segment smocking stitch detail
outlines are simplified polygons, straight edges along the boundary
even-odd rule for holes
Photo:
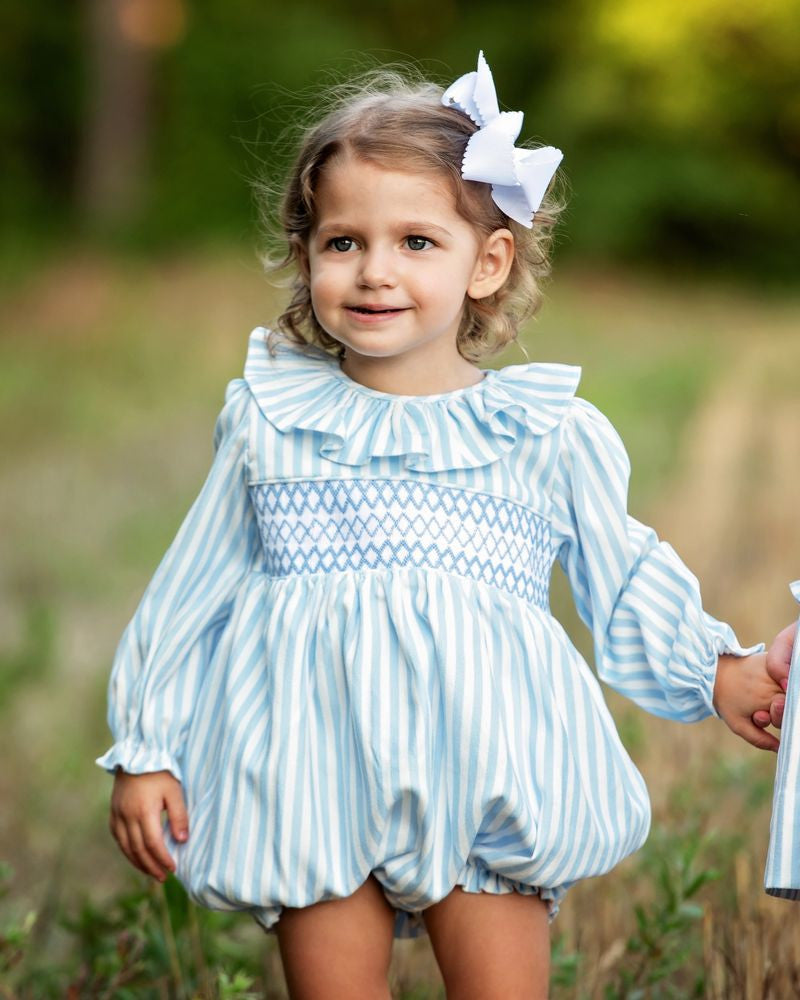
[[[277,577],[315,573],[398,567],[428,567],[479,580],[522,597],[545,611],[548,607],[549,578],[554,558],[548,520],[516,503],[497,496],[421,482],[391,479],[335,479],[252,484],[250,489],[264,549],[266,574]]]

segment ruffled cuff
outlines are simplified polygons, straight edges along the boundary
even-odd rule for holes
[[[141,774],[166,770],[170,771],[178,781],[182,781],[182,771],[175,757],[170,752],[163,748],[143,744],[131,737],[116,743],[102,756],[96,759],[94,763],[113,774],[118,766],[126,772],[132,774]]]
[[[713,703],[713,694],[719,655],[731,655],[742,657],[764,652],[767,646],[762,642],[749,647],[745,647],[741,645],[730,625],[719,621],[705,611],[703,615],[711,642],[713,659],[708,668],[708,675],[710,679],[710,685],[705,689],[707,706],[711,714],[717,718],[721,718]]]
[[[646,550],[634,565],[610,618],[598,659],[598,671],[602,679],[655,715],[687,723],[719,716],[712,702],[719,655],[725,653],[742,656],[764,651],[763,643],[747,648],[741,645],[731,627],[711,616],[702,608],[698,582],[667,543],[660,542],[647,549],[657,536],[632,520],[629,532],[637,550]]]

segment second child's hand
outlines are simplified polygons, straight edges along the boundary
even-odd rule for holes
[[[797,621],[784,629],[776,636],[767,652],[766,667],[767,672],[785,693],[787,687],[793,646],[797,630]],[[772,700],[769,711],[763,710],[756,711],[753,715],[753,721],[755,725],[762,729],[770,725],[780,729],[782,724],[785,701],[785,694],[777,694]]]
[[[176,871],[175,861],[166,849],[161,824],[161,812],[166,809],[172,836],[181,843],[188,838],[188,818],[181,784],[168,770],[135,775],[117,769],[112,794],[109,828],[123,853],[136,868],[162,882],[166,880],[168,873]]]

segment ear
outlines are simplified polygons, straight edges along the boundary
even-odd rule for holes
[[[479,299],[489,296],[500,288],[505,283],[513,263],[515,247],[514,237],[510,230],[504,228],[496,230],[486,237],[479,253],[472,279],[467,289],[467,294],[470,298]]]

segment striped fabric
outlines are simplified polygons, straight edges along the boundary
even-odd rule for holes
[[[768,895],[795,900],[800,899],[800,843],[797,832],[800,827],[800,734],[797,730],[800,693],[800,623],[793,647],[776,773],[768,850],[765,872],[765,888]],[[800,604],[800,579],[790,585],[794,597]]]
[[[530,364],[489,371],[473,386],[433,396],[398,396],[361,386],[322,350],[282,343],[271,357],[260,327],[251,336],[244,378],[231,381],[215,431],[215,457],[207,480],[153,577],[119,643],[109,684],[109,724],[116,742],[97,764],[136,773],[168,769],[183,783],[190,819],[190,839],[181,845],[164,833],[180,879],[195,902],[214,908],[247,910],[269,931],[284,907],[350,895],[374,871],[396,913],[396,937],[425,934],[421,912],[460,884],[468,891],[540,893],[554,915],[569,884],[610,869],[645,840],[651,813],[644,783],[619,739],[596,678],[549,611],[548,583],[556,559],[568,575],[580,615],[592,631],[599,677],[656,715],[688,722],[714,714],[711,698],[718,653],[754,653],[702,608],[696,580],[666,543],[626,513],[628,461],[617,433],[597,409],[575,396],[580,370],[566,365]]]

